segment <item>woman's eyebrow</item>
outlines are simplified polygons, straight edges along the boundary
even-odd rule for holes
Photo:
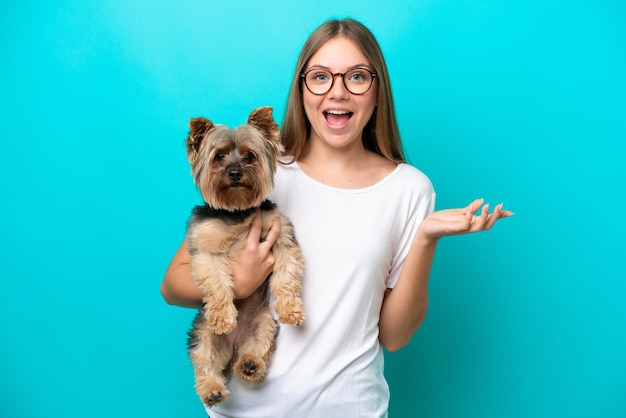
[[[309,71],[313,69],[320,69],[327,70],[332,73],[331,68],[320,64],[316,64],[309,67],[303,72]],[[369,65],[362,63],[351,66],[345,72],[360,68],[371,70]]]

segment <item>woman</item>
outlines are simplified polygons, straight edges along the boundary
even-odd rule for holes
[[[282,326],[268,375],[263,382],[248,387],[233,379],[229,383],[230,399],[208,410],[210,417],[387,417],[389,390],[383,374],[383,347],[393,352],[406,345],[426,316],[428,279],[437,242],[440,237],[490,229],[498,219],[512,215],[499,204],[490,215],[488,206],[477,200],[464,208],[434,212],[435,194],[429,179],[417,169],[405,163],[400,142],[386,64],[375,38],[367,28],[352,19],[325,22],[307,40],[298,59],[281,134],[286,149],[284,163],[278,167],[272,199],[293,222],[306,262],[303,297],[307,319],[301,327]],[[264,242],[259,242],[260,222],[254,222],[246,246],[233,268],[235,297],[244,298],[257,288],[271,271],[273,263],[271,249],[280,228],[275,224]],[[194,285],[190,272],[190,257],[183,242],[168,268],[161,289],[167,303],[198,307],[203,295]]]

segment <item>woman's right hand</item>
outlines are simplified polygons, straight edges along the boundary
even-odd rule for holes
[[[280,233],[280,218],[276,218],[266,236],[265,240],[261,243],[261,217],[259,209],[254,218],[244,246],[240,255],[234,262],[232,268],[234,287],[234,294],[236,299],[246,298],[251,294],[262,284],[272,271],[274,263],[272,248]],[[191,257],[188,251],[186,241],[183,242],[170,262],[161,285],[161,293],[167,303],[173,305],[197,308],[202,306],[203,293],[195,284],[191,272]]]
[[[274,257],[272,249],[280,234],[280,218],[276,217],[267,234],[264,241],[261,242],[261,233],[262,229],[261,212],[258,208],[253,220],[244,246],[237,260],[233,263],[232,270],[234,285],[234,293],[236,299],[242,299],[251,295],[267,278],[273,270],[274,262]]]

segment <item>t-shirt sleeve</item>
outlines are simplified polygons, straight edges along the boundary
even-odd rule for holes
[[[408,216],[403,220],[404,224],[400,229],[401,232],[392,259],[389,275],[386,281],[386,287],[391,288],[395,287],[400,275],[405,260],[408,254],[419,225],[426,217],[434,211],[435,205],[436,195],[431,183],[426,179],[427,184],[419,192],[415,192],[417,196],[415,199],[411,199],[408,210]]]

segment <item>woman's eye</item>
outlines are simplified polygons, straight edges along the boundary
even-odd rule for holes
[[[364,81],[365,77],[366,77],[364,73],[360,72],[355,72],[350,75],[350,80],[358,82]]]
[[[315,73],[313,79],[319,82],[323,82],[328,80],[329,78],[328,74],[324,73]]]

